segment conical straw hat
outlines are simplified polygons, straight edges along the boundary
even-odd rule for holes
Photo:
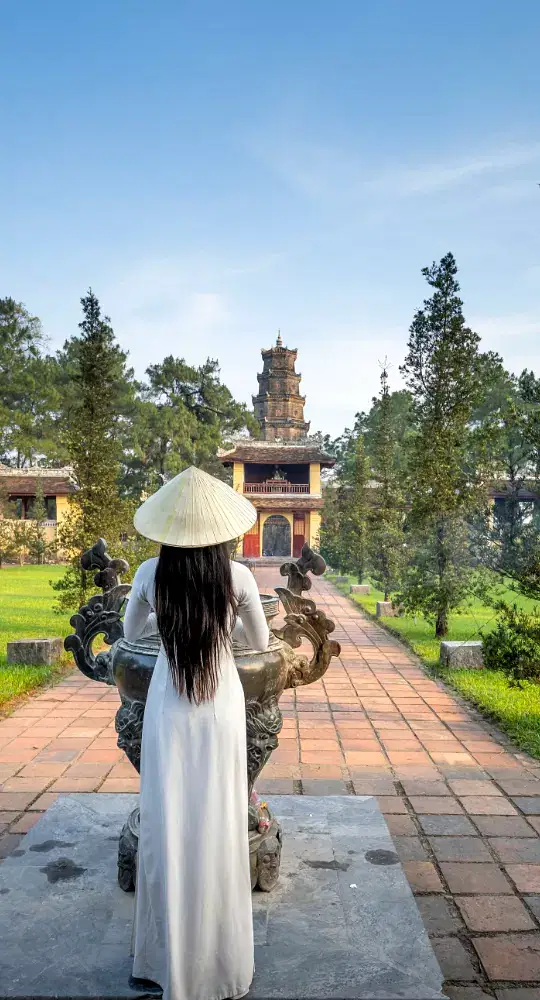
[[[240,537],[256,522],[257,512],[249,501],[226,484],[195,467],[190,467],[171,480],[145,501],[135,513],[134,526],[139,533],[156,542],[175,547],[205,547],[223,543]]]

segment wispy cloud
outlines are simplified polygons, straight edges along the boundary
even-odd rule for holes
[[[540,163],[540,142],[525,144],[511,144],[483,153],[472,151],[444,160],[435,160],[408,166],[389,167],[386,163],[379,168],[373,163],[372,150],[363,154],[333,145],[324,145],[290,135],[279,139],[262,136],[252,138],[248,144],[250,151],[286,183],[307,197],[316,200],[367,201],[377,194],[389,199],[425,196],[460,186],[481,178],[500,178],[533,163]],[[499,196],[515,196],[515,186],[498,183]]]
[[[540,160],[540,142],[531,145],[511,147],[491,153],[490,155],[465,157],[452,163],[434,163],[412,169],[400,169],[391,171],[372,181],[367,183],[372,190],[389,190],[396,195],[407,195],[427,194],[459,185],[477,177],[506,172]]]
[[[484,338],[492,343],[507,343],[511,338],[515,345],[518,339],[525,340],[532,336],[538,336],[540,332],[540,317],[527,313],[516,313],[508,315],[488,316],[471,316],[469,320],[470,326]]]

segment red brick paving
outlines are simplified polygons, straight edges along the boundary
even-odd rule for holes
[[[342,644],[341,657],[333,661],[325,677],[314,685],[284,693],[280,703],[285,718],[280,743],[258,784],[260,792],[376,795],[387,821],[447,981],[446,992],[454,1000],[478,1000],[484,996],[507,1000],[540,1000],[540,762],[517,750],[492,726],[425,674],[411,653],[324,581],[315,581],[312,594],[337,625],[333,636]],[[117,746],[113,720],[119,703],[116,690],[91,682],[75,672],[53,689],[41,693],[0,723],[0,856],[5,856],[61,792],[132,792],[138,789],[138,776]],[[271,592],[279,579],[276,569],[257,571],[260,588]]]

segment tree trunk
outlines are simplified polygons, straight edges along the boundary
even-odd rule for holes
[[[445,548],[445,528],[444,523],[440,523],[437,527],[437,558],[439,582],[439,586],[441,590],[444,582],[447,565],[447,556]],[[448,608],[447,603],[440,602],[438,609],[435,634],[436,638],[441,638],[447,635],[448,631]]]
[[[436,638],[442,638],[448,634],[448,614],[446,608],[439,610],[436,621],[436,627],[435,634]]]

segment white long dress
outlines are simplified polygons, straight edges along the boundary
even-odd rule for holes
[[[197,705],[175,692],[163,646],[156,661],[145,710],[141,757],[140,832],[134,930],[134,976],[155,981],[163,987],[164,1000],[222,1000],[246,994],[253,980],[254,962],[248,832],[247,768],[245,706],[243,691],[230,646],[220,656],[220,679],[214,700]],[[232,562],[232,576],[240,620],[252,649],[267,649],[269,632],[254,578],[245,566]],[[154,606],[154,581],[157,558],[141,564],[135,576],[124,622],[125,635],[131,642],[140,635]]]

